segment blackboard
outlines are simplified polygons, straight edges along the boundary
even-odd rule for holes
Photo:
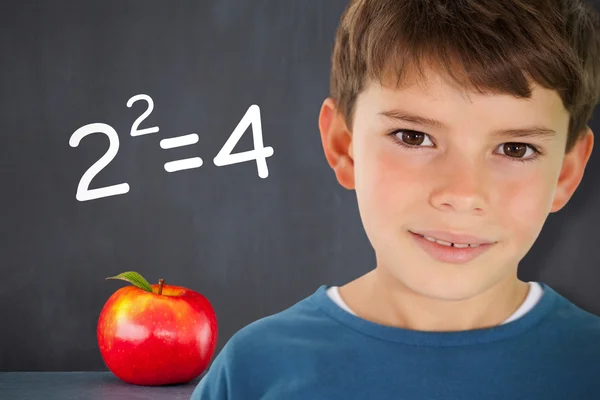
[[[162,277],[168,283],[189,287],[205,295],[213,304],[219,320],[218,352],[233,333],[254,320],[281,311],[314,292],[320,284],[341,285],[373,269],[375,258],[360,221],[354,192],[341,188],[324,156],[317,125],[318,111],[328,93],[330,58],[336,28],[346,0],[73,1],[4,1],[0,9],[1,86],[0,207],[2,211],[0,266],[0,371],[83,371],[106,370],[97,347],[96,326],[100,310],[110,294],[127,283],[104,279],[123,271],[136,270],[154,284]],[[588,165],[583,182],[567,206],[557,214],[551,214],[534,247],[520,264],[519,277],[523,280],[542,280],[583,308],[600,316],[600,251],[595,234],[600,218],[600,163],[595,150]],[[260,130],[266,153],[262,167],[254,160],[218,166],[214,160],[242,121],[249,125],[231,152],[238,153],[254,149],[253,131]],[[76,198],[83,175],[101,158],[110,161],[91,176],[88,189],[127,184],[127,192],[81,201]],[[199,157],[203,165],[180,171],[170,162]],[[75,132],[91,123],[104,130],[71,141]],[[131,136],[132,126],[141,117],[138,129],[159,128],[155,132]],[[168,139],[182,136],[188,145],[170,148]],[[597,118],[590,127],[600,132]]]

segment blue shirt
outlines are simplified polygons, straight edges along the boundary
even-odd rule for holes
[[[534,308],[520,318],[496,327],[453,332],[424,332],[380,325],[348,313],[333,302],[326,294],[327,285],[320,286],[314,293],[283,311],[251,323],[234,334],[215,358],[209,369],[192,394],[191,400],[353,400],[467,400],[500,399],[521,400],[600,400],[600,317],[582,310],[541,281],[544,294]]]

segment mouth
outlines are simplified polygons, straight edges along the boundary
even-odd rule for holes
[[[428,236],[410,231],[409,232],[420,249],[421,249],[432,258],[438,261],[449,264],[462,264],[473,260],[481,255],[491,248],[497,242],[488,242],[470,237],[470,240],[477,243],[456,243],[439,240],[434,237]],[[464,240],[464,237],[460,239],[458,240]]]
[[[421,231],[423,232],[408,231],[413,234],[420,236],[429,241],[435,243],[446,246],[459,248],[476,247],[495,243],[496,242],[475,236],[466,234],[457,234],[441,231]]]

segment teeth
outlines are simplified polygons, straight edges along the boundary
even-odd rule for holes
[[[480,245],[478,244],[461,244],[455,243],[455,244],[436,239],[431,237],[423,236],[426,239],[430,241],[435,242],[442,245],[454,247],[459,248],[473,247],[477,247]]]
[[[459,248],[472,247],[476,247],[476,246],[469,244],[454,244],[454,247]]]

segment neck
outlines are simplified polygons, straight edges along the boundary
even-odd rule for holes
[[[417,292],[390,275],[382,266],[340,288],[340,294],[348,306],[360,317],[384,325],[419,331],[460,331],[487,328],[502,324],[522,304],[528,293],[529,287],[528,283],[520,281],[515,274],[484,290],[459,299],[436,296],[430,293]]]

